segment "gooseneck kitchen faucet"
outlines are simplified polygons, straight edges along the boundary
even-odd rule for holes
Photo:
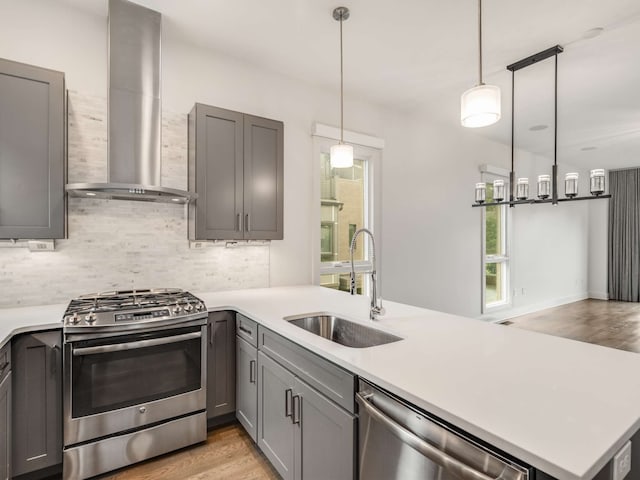
[[[372,287],[371,298],[371,305],[369,318],[372,320],[377,320],[377,316],[384,315],[385,311],[382,305],[382,299],[378,297],[376,266],[375,241],[371,231],[365,228],[360,228],[354,234],[350,246],[350,259],[351,263],[350,282],[350,291],[351,295],[354,295],[356,286],[354,260],[353,255],[357,237],[362,233],[366,233],[370,237],[372,249],[372,253],[371,257],[372,263],[372,269],[368,272],[361,272],[364,273],[369,273],[371,276]]]

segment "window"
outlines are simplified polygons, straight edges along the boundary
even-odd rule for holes
[[[483,226],[482,231],[483,239],[482,284],[483,312],[493,308],[509,304],[509,256],[508,233],[508,208],[505,204],[501,206],[490,206],[482,209],[483,213]],[[493,180],[500,178],[505,179],[505,191],[509,193],[508,179],[498,175],[484,173],[484,179],[487,184],[486,199],[487,203],[493,201]]]
[[[319,174],[317,179],[320,213],[318,234],[320,251],[316,253],[316,272],[320,285],[345,291],[350,291],[350,244],[357,230],[368,227],[375,234],[374,222],[373,181],[375,167],[379,160],[380,154],[378,150],[354,145],[354,166],[349,168],[332,168],[330,164],[329,149],[336,142],[325,138],[315,137],[314,144]],[[354,264],[356,272],[356,293],[369,293],[369,276],[362,273],[371,270],[370,245],[367,236],[359,235],[354,250]],[[380,243],[376,236],[376,247]],[[376,252],[379,259],[381,252]]]

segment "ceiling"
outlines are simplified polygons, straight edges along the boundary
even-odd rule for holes
[[[511,75],[505,66],[558,43],[566,49],[559,57],[558,161],[584,168],[617,168],[640,165],[634,157],[640,150],[640,4],[637,0],[484,0],[483,5],[483,53],[484,81],[502,87],[503,119],[495,125],[472,132],[509,144],[511,120]],[[459,95],[477,83],[477,0],[405,0],[398,2],[375,0],[347,0],[342,4],[351,10],[351,18],[344,23],[345,98],[362,100],[402,111],[425,112],[441,122],[459,128]],[[339,28],[331,13],[339,3],[322,0],[134,0],[163,14],[164,33],[196,44],[338,93],[339,79]],[[549,157],[553,152],[553,74],[551,60],[516,73],[516,146]],[[107,0],[54,0],[103,16],[107,17]],[[585,32],[596,27],[604,29],[596,38],[584,38]],[[549,125],[545,130],[529,131],[533,125]]]

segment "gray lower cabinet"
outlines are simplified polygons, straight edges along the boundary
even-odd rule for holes
[[[234,312],[228,311],[210,312],[208,319],[207,364],[207,417],[209,421],[226,414],[232,414],[235,410],[235,385],[236,375],[235,370],[236,358],[235,339],[236,335],[235,318]]]
[[[254,441],[257,441],[257,430],[258,384],[257,379],[258,375],[257,362],[257,348],[249,343],[241,337],[237,335],[236,340],[236,417]]]
[[[226,239],[250,239],[267,240],[283,238],[283,172],[284,158],[283,151],[284,127],[282,122],[201,104],[196,104],[189,115],[189,190],[197,193],[199,198],[189,206],[189,240]]]
[[[355,478],[355,464],[354,457],[356,420],[354,416],[341,408],[304,382],[297,378],[294,391],[298,398],[295,413],[300,419],[295,418],[297,428],[295,429],[296,437],[296,479],[313,480],[335,479],[340,480],[350,480]]]
[[[11,478],[11,420],[12,416],[11,401],[11,372],[10,345],[7,345],[0,350],[0,480],[6,480]]]
[[[65,200],[65,89],[63,73],[7,60],[0,58],[0,238],[44,239],[65,238]]]
[[[296,375],[261,349],[258,353],[258,445],[276,469],[285,480],[324,480],[329,478],[337,480],[350,480],[355,478],[355,439],[356,417],[307,383],[303,374]],[[308,351],[306,356],[317,365],[320,358]],[[309,365],[306,360],[302,360],[301,369]],[[276,334],[269,332],[271,339]]]
[[[292,419],[293,411],[293,390],[295,383],[295,376],[286,369],[268,357],[262,352],[258,352],[259,387],[258,394],[258,445],[274,467],[283,478],[283,480],[294,480],[295,476],[295,426]]]
[[[62,460],[62,361],[61,351],[62,341],[60,330],[19,335],[12,340],[12,376],[13,380],[12,403],[13,412],[12,423],[12,475],[17,476],[60,464]]]

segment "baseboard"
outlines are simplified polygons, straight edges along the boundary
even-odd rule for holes
[[[605,300],[609,300],[608,292],[589,292],[588,294],[588,298],[592,299]]]
[[[218,428],[234,423],[238,423],[236,419],[236,414],[234,410],[233,412],[221,415],[211,418],[207,419],[207,430],[210,430]]]
[[[481,320],[496,323],[515,317],[532,313],[542,310],[583,300],[589,298],[593,298],[586,292],[581,292],[583,293],[548,300],[529,305],[525,305],[517,307],[502,309],[498,311],[486,313],[477,318]]]

